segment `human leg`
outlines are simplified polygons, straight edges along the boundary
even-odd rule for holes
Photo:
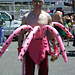
[[[29,55],[29,53],[28,51],[25,55],[25,75],[34,75],[35,63],[34,62]]]
[[[0,27],[0,44],[3,45],[2,38],[2,27]]]
[[[67,46],[69,46],[69,38],[67,38]]]
[[[2,27],[2,38],[4,43],[6,40],[4,36],[4,32]]]
[[[74,35],[73,45],[75,48],[75,37]]]
[[[46,54],[45,58],[40,64],[38,75],[48,75],[48,52],[46,52]]]
[[[71,37],[67,34],[66,33],[67,42],[67,46],[69,46],[69,37]],[[67,28],[68,30],[69,32],[69,27]]]

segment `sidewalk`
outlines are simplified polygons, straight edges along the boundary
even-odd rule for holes
[[[70,41],[70,46],[67,46],[67,43],[65,39],[64,44],[67,55],[68,61],[68,63],[65,63],[63,59],[61,54],[60,53],[59,58],[52,63],[50,62],[50,58],[52,57],[48,56],[48,63],[49,71],[48,75],[75,75],[75,47],[72,46],[72,41]],[[21,75],[22,73],[22,62],[18,60],[17,45],[17,41],[15,42],[14,40],[7,49],[3,55],[0,59],[0,75]],[[33,75],[38,75],[38,70],[36,65],[35,70],[35,74]],[[1,46],[0,48],[1,50]],[[52,49],[53,51],[53,48]]]

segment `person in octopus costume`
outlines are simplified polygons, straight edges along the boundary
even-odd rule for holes
[[[70,35],[71,38],[74,38],[72,34],[61,24],[57,22],[52,22],[51,16],[47,13],[42,10],[41,9],[41,8],[43,4],[43,0],[34,0],[32,1],[34,8],[34,10],[29,13],[25,14],[22,20],[22,24],[20,25],[23,25],[19,27],[15,30],[14,31],[9,37],[4,44],[0,52],[0,58],[4,53],[5,51],[12,41],[14,36],[15,38],[17,35],[18,34],[19,34],[18,43],[18,56],[19,54],[18,59],[19,60],[23,59],[22,60],[22,75],[34,75],[35,64],[37,65],[38,69],[38,75],[48,75],[48,53],[53,57],[49,60],[52,61],[52,62],[57,59],[59,55],[58,51],[58,47],[56,45],[54,39],[55,41],[54,36],[55,36],[59,44],[60,49],[60,53],[61,53],[63,58],[66,64],[68,62],[66,53],[65,48],[62,41],[60,36],[56,29],[51,26],[54,25],[58,26],[63,29],[66,33],[66,34]],[[51,53],[51,50],[49,42],[50,38],[53,45],[53,49],[54,49],[53,53]],[[23,44],[24,37],[24,33],[26,33],[27,37],[26,36],[25,40]],[[27,28],[27,32],[26,30]]]
[[[25,75],[34,75],[35,64],[38,64],[39,68],[38,71],[38,75],[48,75],[48,50],[50,49],[49,46],[50,46],[48,41],[46,33],[47,34],[49,34],[45,32],[44,35],[43,39],[41,41],[41,39],[39,35],[41,33],[37,33],[36,36],[36,38],[31,41],[30,46],[29,46],[27,51],[24,56],[25,56]],[[28,24],[26,25],[31,25],[33,27],[39,25],[37,26],[43,27],[45,25],[52,25],[51,22],[52,24],[52,19],[50,15],[44,11],[42,10],[41,9],[44,2],[43,0],[32,0],[32,3],[34,7],[33,11],[32,11],[28,14],[24,16],[22,20],[22,24],[20,25]],[[54,35],[50,32],[49,32],[51,36],[49,37],[49,41],[50,39],[53,45],[53,49],[54,49],[53,55],[56,54],[57,56],[57,58],[55,59],[57,59],[59,55],[58,51],[58,47],[56,45],[54,41]],[[25,30],[24,30],[19,33],[18,44],[18,51],[19,53],[22,47],[24,36]],[[40,58],[39,56],[40,54]]]

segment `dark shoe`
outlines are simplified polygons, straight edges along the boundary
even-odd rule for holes
[[[68,43],[67,46],[70,46]]]

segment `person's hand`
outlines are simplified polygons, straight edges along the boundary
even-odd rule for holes
[[[17,50],[18,48],[18,56],[20,52],[22,47],[18,47]]]
[[[53,53],[52,53],[50,61],[53,62],[55,61],[53,60],[56,60],[59,56],[58,47],[54,47],[53,49],[54,49]]]
[[[22,47],[18,47],[17,50],[18,48],[18,55],[19,57],[19,53],[21,52]],[[23,59],[19,60],[22,62]]]

